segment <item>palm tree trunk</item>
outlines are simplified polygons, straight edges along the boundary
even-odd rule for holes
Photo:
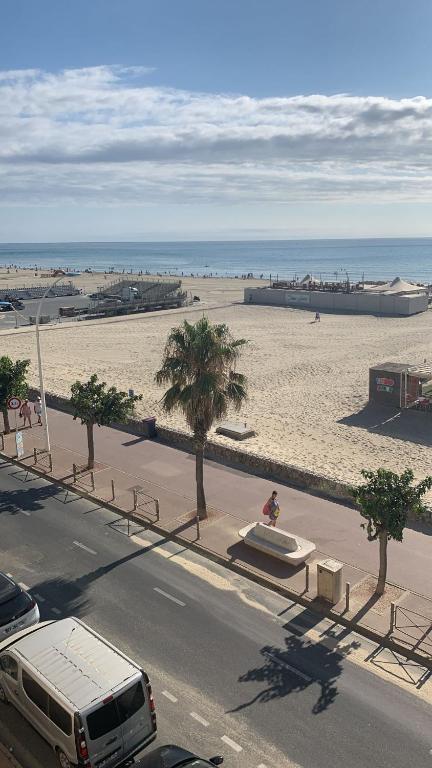
[[[0,410],[2,410],[3,419],[4,423],[4,433],[9,435],[10,431],[10,427],[8,411],[7,407],[4,407]]]
[[[207,519],[206,499],[205,497],[203,471],[204,451],[206,440],[206,432],[196,430],[194,436],[196,460],[196,482],[197,504],[197,513],[200,520]]]
[[[88,469],[94,469],[94,435],[93,430],[94,426],[93,423],[87,423],[86,426],[87,430],[88,448]]]
[[[383,595],[385,590],[385,586],[387,573],[387,549],[388,541],[387,530],[385,529],[380,532],[379,536],[380,558],[380,563],[378,581],[376,589],[376,595]]]

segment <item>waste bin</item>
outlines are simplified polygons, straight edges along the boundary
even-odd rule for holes
[[[152,438],[156,437],[157,433],[156,428],[156,417],[149,417],[142,420],[143,431],[143,435],[148,438]]]
[[[334,605],[342,599],[342,586],[343,564],[333,559],[328,559],[317,564],[317,596],[323,598]]]

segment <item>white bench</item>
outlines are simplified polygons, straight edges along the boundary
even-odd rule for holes
[[[293,565],[298,565],[304,562],[316,549],[316,545],[307,540],[276,527],[271,527],[261,522],[249,524],[239,531],[239,536],[244,540],[245,544],[278,558]]]

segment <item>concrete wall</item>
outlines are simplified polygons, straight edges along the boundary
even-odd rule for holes
[[[353,501],[349,486],[334,479],[316,474],[290,464],[267,458],[214,442],[209,439],[205,453],[206,458],[227,465],[235,467],[248,473],[294,486],[311,493],[352,505]],[[172,446],[189,452],[193,452],[193,443],[191,434],[186,432],[157,425],[157,439]],[[46,402],[49,407],[69,413],[71,409],[67,398],[50,393],[46,393]],[[142,420],[131,420],[126,424],[116,424],[112,427],[133,434],[141,435],[145,433]],[[39,394],[39,389],[29,388],[29,398],[33,401]]]
[[[428,295],[404,296],[387,295],[366,292],[346,293],[264,288],[245,288],[244,293],[244,303],[297,307],[305,307],[315,310],[342,312],[352,312],[388,315],[399,315],[406,316],[428,310]]]

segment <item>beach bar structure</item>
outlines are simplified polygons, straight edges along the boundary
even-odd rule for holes
[[[419,366],[408,363],[385,362],[374,366],[369,369],[369,402],[374,404],[387,406],[398,409],[411,408],[426,411],[432,410],[432,366],[425,364]]]
[[[274,283],[269,287],[248,288],[244,289],[244,303],[303,308],[315,311],[356,313],[397,316],[408,316],[426,311],[429,304],[428,290],[422,286],[415,285],[397,278],[391,282],[379,285],[352,286],[347,283],[331,284],[318,283],[314,277],[308,280],[304,279],[292,284]]]

